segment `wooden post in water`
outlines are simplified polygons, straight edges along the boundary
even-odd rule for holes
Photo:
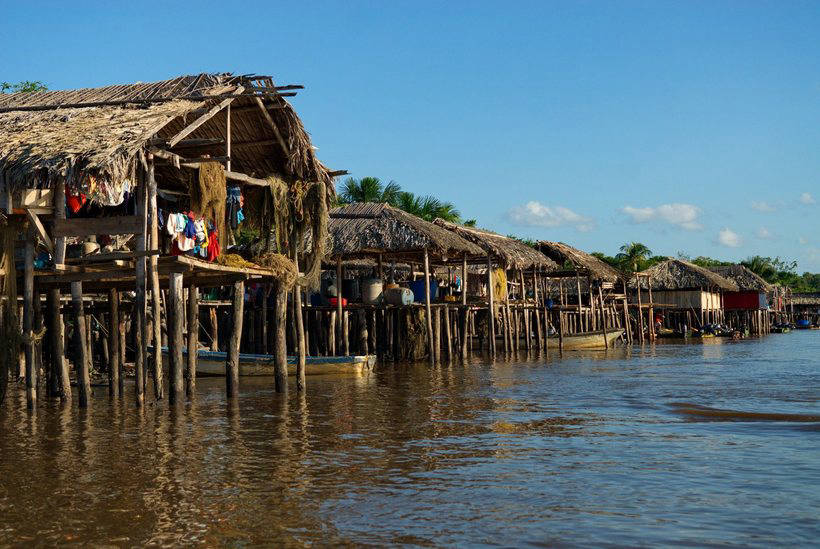
[[[287,381],[287,363],[286,330],[287,288],[284,281],[277,281],[275,289],[275,300],[274,323],[275,336],[274,363],[275,389],[277,393],[287,393],[288,388]]]
[[[174,272],[169,274],[169,294],[171,317],[170,335],[168,349],[168,355],[170,359],[169,378],[169,403],[174,404],[182,401],[184,386],[183,373],[185,368],[183,360],[184,330],[185,308],[183,302],[183,272]]]
[[[336,324],[334,328],[337,339],[339,343],[339,352],[345,349],[345,356],[347,353],[347,342],[343,341],[344,335],[342,325],[344,324],[343,307],[342,298],[343,300],[342,283],[342,260],[340,255],[337,259],[336,274],[337,305],[336,310]]]
[[[137,205],[136,214],[142,218],[142,226],[136,237],[136,251],[144,253],[135,258],[135,287],[134,310],[133,316],[135,340],[135,395],[137,406],[141,408],[144,404],[145,374],[145,360],[147,352],[146,295],[146,259],[144,254],[147,246],[146,229],[147,213],[146,178],[143,178],[143,182],[138,186],[136,198]]]
[[[210,340],[211,338],[210,350],[215,352],[219,350],[219,342],[218,323],[216,307],[211,306],[208,307],[210,328],[209,332]]]
[[[494,308],[494,292],[492,272],[492,263],[491,256],[487,255],[487,274],[488,296],[488,325],[489,347],[490,353],[492,357],[495,357],[496,351],[495,311]]]
[[[423,254],[424,260],[425,299],[425,310],[427,333],[429,356],[429,360],[432,366],[436,364],[435,347],[434,339],[430,289],[430,275],[429,254],[426,247]]]
[[[445,305],[444,308],[444,323],[445,333],[444,335],[446,343],[447,357],[448,364],[452,362],[453,355],[452,348],[452,342],[451,319],[450,308]]]
[[[59,390],[61,401],[69,402],[72,397],[69,375],[68,364],[64,357],[65,352],[64,345],[64,325],[61,310],[61,294],[59,288],[50,289],[51,323],[49,329],[52,349],[51,358],[53,371],[59,379]],[[54,219],[65,220],[65,180],[58,177],[53,193],[53,199]],[[53,259],[55,269],[64,264],[66,249],[66,237],[56,237],[54,241],[55,248]]]
[[[25,359],[26,399],[28,408],[32,409],[36,406],[37,396],[37,369],[35,363],[35,344],[33,338],[34,316],[34,260],[35,244],[37,236],[34,227],[29,227],[25,248],[24,274],[23,309],[23,323]]]
[[[114,288],[109,290],[109,320],[108,325],[109,357],[108,373],[109,389],[109,395],[112,400],[120,397],[120,379],[122,366],[120,360],[119,308],[119,292]]]
[[[467,254],[465,253],[462,259],[462,292],[461,301],[462,305],[461,330],[461,351],[462,359],[466,359],[468,351],[468,331],[469,311],[467,308],[467,279],[468,275],[467,266]]]
[[[294,316],[297,332],[297,353],[296,376],[296,384],[297,392],[303,392],[305,389],[306,345],[301,294],[301,288],[298,284],[294,284]],[[293,260],[298,274],[299,271],[298,249],[301,245],[301,233],[296,240],[293,253]]]
[[[437,306],[433,311],[434,328],[433,332],[434,336],[433,341],[434,345],[433,346],[435,354],[435,362],[440,365],[441,359],[441,308]]]
[[[637,299],[639,326],[639,341],[642,345],[644,342],[644,323],[643,318],[642,295],[642,291],[640,281],[640,277],[636,272],[637,294]]]
[[[153,335],[152,360],[155,398],[160,401],[163,397],[163,374],[161,346],[162,337],[161,298],[157,264],[158,258],[156,254],[152,254],[147,261],[147,267],[151,288],[152,322],[151,327]],[[155,167],[153,155],[148,153],[147,157],[148,165],[148,183],[147,187],[148,215],[147,221],[150,235],[150,242],[149,249],[153,251],[159,251],[158,211],[157,202],[157,185],[155,177]]]
[[[189,399],[195,397],[196,374],[196,370],[199,341],[199,291],[197,287],[192,285],[188,291],[187,316],[187,362],[185,374],[186,388],[186,392]]]
[[[239,357],[241,340],[244,309],[244,281],[241,280],[234,283],[232,301],[232,308],[231,312],[232,326],[228,344],[227,358],[226,363],[226,392],[228,398],[238,397],[239,373]],[[281,327],[282,332],[281,335],[284,340],[284,318]],[[282,303],[282,309],[281,313],[284,317],[284,303]]]
[[[598,288],[598,292],[599,302],[601,313],[601,326],[605,347],[608,351],[609,346],[608,345],[607,330],[604,304],[601,285],[599,284]]]
[[[655,330],[654,326],[653,303],[651,283],[651,277],[647,276],[648,295],[649,303],[648,314],[647,318],[649,323],[648,327],[649,331],[650,341],[653,342],[655,341]]]
[[[82,282],[71,282],[71,288],[72,302],[75,313],[75,330],[77,349],[79,357],[78,364],[76,364],[79,399],[79,407],[88,407],[91,394],[90,379],[90,362],[91,358],[88,353],[86,326],[86,319],[84,311]]]

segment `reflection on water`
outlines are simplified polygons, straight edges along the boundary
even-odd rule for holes
[[[817,508],[820,504],[820,374],[817,363],[820,334],[809,332],[769,336],[764,340],[673,343],[614,350],[533,357],[430,368],[424,365],[390,365],[360,376],[310,377],[307,395],[276,396],[271,379],[243,378],[238,402],[226,402],[222,379],[200,379],[196,400],[174,408],[153,405],[138,413],[130,400],[111,403],[100,388],[88,412],[44,402],[34,415],[26,411],[23,391],[11,390],[8,405],[0,413],[0,543],[224,544],[269,542],[434,545],[605,545],[609,544],[794,545],[818,540]]]

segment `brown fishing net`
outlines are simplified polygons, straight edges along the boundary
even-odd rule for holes
[[[225,172],[223,166],[217,162],[204,162],[199,166],[198,177],[190,179],[189,190],[192,210],[207,219],[212,220],[218,232],[221,247],[224,248],[226,235],[225,226],[226,180]]]

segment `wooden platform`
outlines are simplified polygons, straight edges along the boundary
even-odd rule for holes
[[[231,284],[240,280],[247,281],[251,280],[271,282],[277,279],[273,271],[261,268],[245,268],[225,266],[188,256],[164,256],[158,258],[157,265],[161,287],[167,288],[170,273],[183,273],[183,286],[214,287]],[[48,271],[35,271],[35,281],[42,289],[53,288],[69,289],[71,282],[82,282],[84,291],[107,290],[113,289],[124,290],[134,289],[136,282],[136,272],[133,260],[117,259],[107,263],[97,263],[80,266],[73,266],[60,272]]]

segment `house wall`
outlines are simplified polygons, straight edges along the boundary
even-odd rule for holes
[[[724,305],[725,309],[745,309],[749,310],[766,309],[769,307],[765,293],[754,291],[742,291],[740,292],[728,292],[724,293]]]
[[[653,290],[652,295],[652,299],[654,303],[665,304],[671,304],[671,308],[690,309],[719,310],[721,307],[721,297],[719,293],[699,290],[678,290],[660,291]],[[649,303],[649,296],[647,290],[642,290],[641,295],[641,299],[643,303]]]

